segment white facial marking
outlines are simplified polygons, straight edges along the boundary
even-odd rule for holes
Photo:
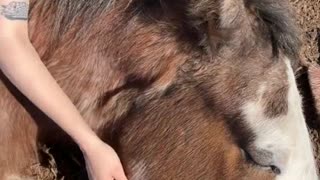
[[[258,92],[258,97],[256,102],[246,102],[242,109],[246,121],[254,132],[256,136],[254,146],[260,149],[270,151],[273,155],[272,163],[281,170],[281,174],[276,177],[277,180],[318,180],[316,165],[313,154],[312,146],[304,117],[303,115],[301,99],[296,83],[293,71],[291,67],[289,59],[285,59],[287,67],[287,73],[289,85],[288,98],[288,114],[280,116],[276,118],[268,118],[264,113],[262,98],[263,93],[267,87],[262,83]]]

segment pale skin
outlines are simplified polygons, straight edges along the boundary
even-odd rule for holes
[[[86,161],[86,165],[90,180],[127,180],[120,161],[115,151],[108,145],[101,141],[88,125],[87,125],[79,112],[68,97],[60,87],[42,62],[38,54],[32,45],[29,38],[27,25],[28,19],[29,0],[23,0],[17,1],[11,0],[0,0],[0,69],[16,87],[40,109],[45,113],[66,132],[68,133],[79,146],[82,151]]]

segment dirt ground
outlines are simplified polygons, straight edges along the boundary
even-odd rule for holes
[[[320,45],[319,41],[320,29],[320,0],[290,0],[290,1],[294,7],[297,13],[297,19],[298,23],[300,26],[302,31],[303,41],[304,44],[302,49],[301,56],[302,60],[306,62],[318,62],[319,64],[319,52],[320,48],[319,45]]]
[[[301,56],[302,64],[307,67],[315,63],[320,65],[320,0],[289,0],[294,6],[297,17],[297,21],[301,28],[301,36],[303,40],[303,46],[301,52]],[[85,176],[85,172],[78,158],[78,156],[65,152],[61,152],[57,146],[55,149],[49,149],[43,146],[41,152],[45,158],[43,163],[45,167],[35,163],[35,165],[26,170],[31,176],[38,180],[47,180],[74,179],[78,180]],[[301,73],[298,83],[304,97],[305,113],[314,145],[315,153],[317,160],[318,167],[320,167],[320,140],[319,136],[320,132],[320,121],[318,117],[318,113],[314,105],[314,95],[313,97],[309,83],[307,68],[303,68],[300,73]],[[59,176],[59,173],[63,167],[58,169],[55,161],[60,161],[60,164],[64,164],[64,161],[71,162],[73,168],[68,172],[64,172],[72,175],[69,177],[63,177]],[[51,155],[54,154],[55,158]],[[78,172],[75,175],[74,172]]]

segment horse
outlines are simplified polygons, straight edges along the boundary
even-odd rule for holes
[[[178,0],[174,1],[160,0],[31,0],[29,27],[31,40],[45,65],[79,110],[86,121],[99,137],[112,146],[119,155],[129,179],[239,179],[314,180],[318,178],[310,140],[302,110],[301,99],[294,76],[299,56],[300,42],[290,7],[286,1],[264,0]],[[71,139],[43,113],[29,101],[1,73],[0,90],[0,127],[2,135],[0,139],[0,179],[26,178],[25,169],[33,164],[41,162],[41,156],[38,149],[38,143],[66,145],[72,143]]]

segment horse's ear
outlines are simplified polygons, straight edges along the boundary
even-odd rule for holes
[[[206,24],[206,28],[207,39],[210,45],[212,51],[217,51],[220,47],[227,46],[232,48],[232,52],[241,54],[246,52],[250,52],[251,48],[256,46],[256,39],[264,38],[266,40],[271,41],[275,53],[279,52],[276,50],[281,50],[288,55],[292,56],[296,56],[300,43],[294,20],[291,15],[288,2],[273,0],[192,0],[190,11],[190,14],[196,17],[195,25]]]
[[[255,16],[259,21],[259,23],[263,24],[268,30],[271,35],[274,48],[280,50],[287,55],[294,58],[298,58],[298,52],[301,46],[301,42],[299,36],[299,30],[296,23],[293,10],[295,10],[291,6],[288,1],[278,0],[245,0],[245,5]]]
[[[193,0],[190,7],[190,14],[195,17],[195,25],[201,27],[204,31],[206,35],[206,39],[210,48],[212,54],[217,54],[220,48],[227,46],[231,48],[233,53],[244,52],[242,48],[249,47],[248,43],[253,42],[248,40],[252,37],[252,31],[249,24],[253,21],[248,17],[245,4],[243,0],[221,0],[217,1],[207,0]]]

